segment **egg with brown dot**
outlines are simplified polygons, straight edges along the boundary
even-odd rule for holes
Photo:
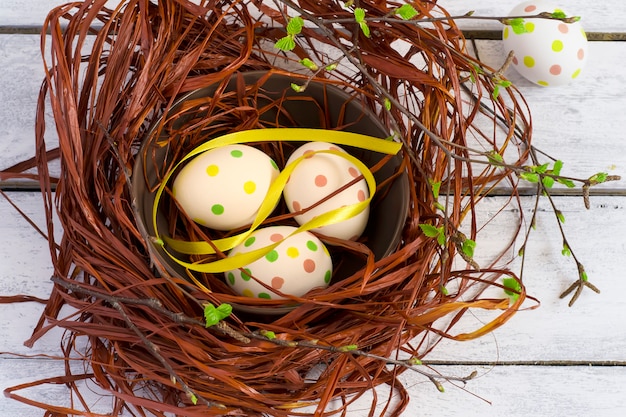
[[[291,226],[269,226],[256,230],[241,244],[232,249],[228,255],[231,259],[240,254],[261,250],[278,243],[277,247],[269,248],[265,254],[256,260],[240,268],[227,271],[225,275],[227,284],[237,293],[244,296],[271,299],[284,299],[283,294],[301,297],[314,288],[326,287],[331,281],[333,267],[330,253],[323,243],[312,233],[305,231],[297,232],[298,228]]]
[[[554,16],[574,17],[557,5],[543,0],[532,0],[521,3],[511,10],[508,16],[516,16],[507,22],[503,29],[503,46],[506,54],[513,53],[512,66],[521,75],[528,80],[540,86],[559,86],[568,84],[580,76],[587,60],[587,37],[579,21],[567,22],[558,19],[534,18],[521,18],[517,16],[535,16],[541,13],[546,12]]]
[[[356,204],[365,201],[369,196],[369,191],[366,180],[362,178],[354,184],[348,185],[362,174],[359,169],[350,161],[336,154],[319,152],[328,151],[347,153],[343,148],[331,143],[320,141],[306,143],[295,150],[288,159],[287,165],[294,163],[299,157],[304,157],[293,170],[283,192],[285,201],[290,212],[295,214],[295,220],[302,225],[320,215],[342,207]],[[366,228],[369,216],[369,207],[354,216],[335,223],[315,228],[311,231],[327,236],[349,240],[357,239]]]

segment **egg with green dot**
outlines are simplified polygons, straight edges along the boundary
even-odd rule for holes
[[[173,183],[172,192],[178,204],[191,219],[202,225],[216,230],[227,231],[250,225],[254,220],[271,184],[279,174],[279,170],[275,162],[266,153],[247,145],[237,144],[214,148],[196,156],[180,170]]]
[[[513,54],[512,67],[521,75],[528,80],[538,85],[545,86],[558,86],[568,84],[580,76],[587,60],[587,36],[578,21],[566,21],[562,19],[575,17],[553,3],[541,0],[533,0],[524,2],[518,5],[509,13],[510,18],[503,27],[503,40],[504,52],[508,55],[512,50]],[[551,14],[555,19],[539,18],[526,18],[522,16],[536,16],[545,12]]]
[[[297,229],[291,226],[269,226],[255,231],[240,244],[231,250],[227,257],[232,258],[239,254],[249,252],[279,243],[258,259],[241,268],[230,270],[225,272],[226,283],[239,295],[250,297],[270,299],[284,299],[283,294],[301,297],[314,288],[327,287],[331,280],[333,267],[331,257],[327,248],[314,234],[305,231],[293,234]]]

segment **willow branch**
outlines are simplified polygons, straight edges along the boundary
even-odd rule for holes
[[[124,309],[124,305],[139,305],[148,307],[169,318],[176,323],[205,327],[204,322],[181,313],[175,313],[165,308],[158,299],[141,299],[115,296],[73,283],[52,275],[51,280],[62,287],[77,294],[84,294],[108,303],[117,310],[129,327],[142,341],[153,355],[169,373],[173,382],[178,381],[183,389],[190,397],[195,395],[186,383],[178,377],[174,370],[164,357],[160,354],[158,349],[132,321]],[[348,354],[378,360],[389,365],[400,366],[415,372],[429,379],[441,391],[440,380],[463,382],[467,382],[476,376],[476,371],[465,377],[446,376],[417,368],[423,363],[415,358],[404,360],[393,359],[370,353],[359,349],[342,346],[322,345],[312,341],[291,341],[268,337],[262,333],[256,332],[242,332],[235,329],[222,320],[216,325],[210,327],[243,343],[250,343],[251,339],[260,340],[283,347],[322,350],[333,353]],[[223,408],[223,405],[214,403],[199,397],[206,405]]]

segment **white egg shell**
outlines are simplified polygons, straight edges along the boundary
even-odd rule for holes
[[[242,268],[225,272],[226,281],[236,293],[244,296],[269,299],[284,299],[280,295],[265,287],[255,280],[261,281],[270,287],[283,293],[301,297],[313,288],[328,286],[332,276],[332,262],[329,252],[322,242],[314,234],[307,232],[302,232],[290,236],[297,228],[289,226],[271,226],[254,231],[241,245],[232,249],[228,256],[232,257],[239,253],[244,253],[265,247],[284,239],[277,247],[263,257]]]
[[[279,174],[279,169],[273,160],[265,153],[250,146],[237,144],[224,146],[212,149],[197,156],[184,166],[173,182],[173,195],[188,216],[196,222],[213,229],[227,231],[248,225],[252,223],[271,184]]]
[[[512,65],[522,76],[534,83],[544,86],[554,86],[565,85],[578,77],[583,69],[587,56],[587,37],[579,22],[567,24],[556,19],[524,19],[525,32],[517,33],[511,25],[505,25],[503,31],[503,42],[505,53],[514,52],[514,57]],[[534,0],[521,3],[510,12],[509,16],[519,16],[534,15],[544,12],[554,13],[556,11],[562,11],[569,17],[571,15],[549,2],[538,0]]]
[[[313,154],[312,152],[320,150],[328,150],[345,151],[337,145],[325,142],[310,142],[296,149],[287,161],[287,165],[306,153],[311,153],[311,156],[301,161],[294,169],[283,191],[285,201],[290,212],[294,213],[313,205],[352,181],[361,174],[357,167],[349,161],[337,155],[319,153]],[[341,207],[351,205],[366,200],[369,196],[369,192],[365,178],[356,183],[310,210],[302,214],[295,216],[295,220],[302,225],[316,216]],[[369,213],[369,206],[364,211],[349,219],[312,230],[324,235],[338,238],[355,240],[362,234],[367,224]]]

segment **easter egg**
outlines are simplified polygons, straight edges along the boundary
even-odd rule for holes
[[[362,179],[316,206],[316,204],[334,192],[340,189],[361,175],[359,169],[351,162],[341,156],[325,153],[313,153],[320,150],[333,150],[345,153],[346,151],[336,145],[325,142],[310,142],[296,149],[287,162],[287,166],[298,158],[306,154],[311,155],[300,162],[293,170],[283,192],[285,201],[290,212],[297,213],[310,207],[314,207],[295,216],[295,220],[301,225],[319,215],[341,207],[358,203],[366,200],[369,196],[367,182]],[[355,240],[362,234],[367,224],[369,213],[369,206],[353,217],[336,223],[326,225],[312,230],[323,235],[344,239]]]
[[[330,282],[332,275],[332,262],[329,252],[322,242],[314,235],[306,231],[291,235],[297,228],[290,226],[270,226],[255,231],[241,244],[232,249],[228,255],[229,258],[241,253],[245,253],[271,245],[277,242],[282,242],[264,256],[240,269],[236,269],[225,272],[226,283],[237,293],[244,296],[269,299],[281,299],[285,298],[273,291],[300,297],[315,287],[326,287]],[[257,281],[267,284],[267,288]]]
[[[172,191],[175,199],[189,217],[201,225],[218,230],[227,231],[251,224],[256,216],[271,184],[279,174],[279,170],[275,162],[265,153],[251,146],[237,144],[224,146],[212,149],[198,155],[182,168],[174,180]]]
[[[512,65],[523,77],[536,84],[543,86],[555,86],[564,85],[579,77],[583,69],[587,56],[587,40],[586,35],[579,22],[567,23],[554,19],[536,18],[519,20],[513,19],[503,29],[503,44],[506,55],[512,50],[514,54]],[[563,13],[568,17],[572,16],[550,2],[541,0],[534,0],[521,3],[512,10],[508,16],[517,16],[536,15],[543,12],[554,13]]]

